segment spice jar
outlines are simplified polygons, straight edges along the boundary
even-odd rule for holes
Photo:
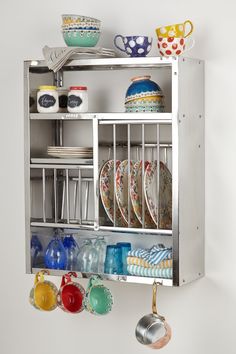
[[[83,86],[71,86],[70,89],[68,96],[68,101],[67,106],[68,112],[74,113],[75,112],[87,112],[88,110],[88,100],[87,87]]]
[[[63,113],[66,112],[67,112],[67,108],[68,94],[68,89],[61,87],[60,87],[56,90],[58,91],[59,105],[59,112]]]
[[[43,85],[45,86],[39,86],[39,90],[37,94],[37,109],[39,113],[54,113],[58,112],[59,108],[58,92],[55,86],[47,86]]]

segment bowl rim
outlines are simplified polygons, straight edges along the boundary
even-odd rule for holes
[[[89,21],[102,23],[100,22],[102,21],[95,18],[87,16],[74,14],[63,14],[61,15],[63,20],[66,17],[73,17],[82,18],[86,20],[84,21],[83,22]]]

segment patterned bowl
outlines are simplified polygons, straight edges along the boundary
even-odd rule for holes
[[[76,30],[72,31],[62,31],[64,40],[67,45],[67,46],[84,47],[95,47],[98,42],[100,35],[101,31],[85,30]]]
[[[150,80],[151,76],[141,76],[139,77],[135,77],[131,79],[132,83],[129,87],[126,93],[125,102],[125,106],[126,112],[164,112],[164,97],[161,88],[155,82]]]
[[[69,14],[63,14],[62,17],[63,25],[72,24],[78,24],[91,23],[101,25],[101,21],[95,18],[85,16],[81,15]]]

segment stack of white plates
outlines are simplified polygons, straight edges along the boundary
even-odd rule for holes
[[[93,158],[93,148],[91,147],[68,147],[52,146],[48,146],[47,151],[48,155],[53,157],[64,158],[84,158],[88,159]]]

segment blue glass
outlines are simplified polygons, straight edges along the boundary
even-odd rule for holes
[[[45,255],[44,258],[46,268],[53,269],[66,269],[67,263],[67,258],[66,251],[61,240],[61,239],[56,236],[49,243],[46,249]]]
[[[105,261],[104,272],[107,274],[122,274],[122,252],[121,247],[120,247],[116,245],[108,245],[106,249],[106,257]]]
[[[65,237],[64,236],[63,245],[66,251],[67,258],[67,262],[66,269],[69,270],[76,270],[77,264],[77,259],[79,251],[79,247],[77,243],[72,235],[67,235]]]
[[[122,242],[118,242],[120,243],[117,243],[117,246],[121,248],[122,256],[122,274],[128,275],[126,274],[128,274],[127,267],[127,261],[128,253],[131,249],[131,243]]]
[[[37,235],[35,234],[33,234],[31,238],[31,263],[32,267],[42,267],[43,265],[43,248],[41,243]]]

